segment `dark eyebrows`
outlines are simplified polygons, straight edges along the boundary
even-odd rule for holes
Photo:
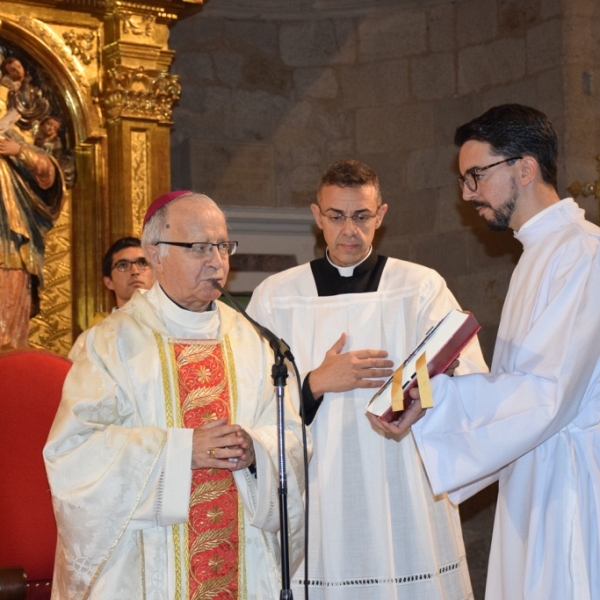
[[[368,208],[362,208],[364,209],[359,209],[354,212],[353,215],[356,215],[365,213],[372,214]],[[345,215],[344,211],[340,209],[333,208],[329,208],[324,212],[332,211],[340,215]]]

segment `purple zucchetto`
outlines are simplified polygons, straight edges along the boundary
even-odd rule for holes
[[[191,194],[194,192],[187,190],[178,190],[165,193],[157,198],[151,203],[146,212],[143,221],[143,226],[145,226],[149,219],[161,208],[172,201],[182,196]]]

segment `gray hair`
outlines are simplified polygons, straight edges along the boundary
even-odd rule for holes
[[[189,200],[201,202],[208,208],[218,211],[225,220],[225,215],[216,203],[211,198],[204,194],[198,193],[190,193],[179,197],[166,204],[154,213],[144,226],[141,238],[142,246],[149,245],[155,245],[163,236],[167,224],[168,210],[171,205],[183,200]],[[159,250],[160,256],[166,255],[170,247],[166,244],[162,244]]]

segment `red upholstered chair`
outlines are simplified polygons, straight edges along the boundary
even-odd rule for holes
[[[25,349],[0,353],[0,600],[7,600],[49,598],[56,542],[56,526],[52,509],[50,492],[43,461],[42,452],[61,397],[63,383],[71,364],[68,359],[45,350]],[[23,571],[28,582],[25,586]]]

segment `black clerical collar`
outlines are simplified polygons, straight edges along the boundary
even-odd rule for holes
[[[330,259],[328,247],[326,250],[326,258],[330,265],[337,269],[341,277],[349,277],[353,275],[356,268],[358,267],[368,260],[373,254],[373,247],[371,246],[368,254],[360,261],[356,264],[344,267],[337,265]]]
[[[318,296],[330,296],[349,293],[360,293],[377,291],[387,257],[379,256],[373,250],[364,261],[356,265],[351,276],[342,276],[337,268],[326,258],[322,258],[311,261],[310,265],[317,288]]]

